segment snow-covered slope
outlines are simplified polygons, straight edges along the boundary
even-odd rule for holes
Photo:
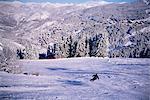
[[[150,90],[150,59],[123,59],[93,58],[71,58],[69,59],[43,60],[35,60],[37,61],[24,60],[19,63],[23,66],[23,72],[29,75],[21,74],[11,74],[0,72],[0,99],[3,100],[7,99],[12,100],[18,100],[22,99],[27,100],[55,100],[71,100],[69,99],[76,100],[142,100],[149,100]],[[99,80],[91,81],[90,80],[95,73],[98,73]],[[32,74],[37,72],[40,76],[36,76]]]

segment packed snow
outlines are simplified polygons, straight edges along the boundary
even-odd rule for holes
[[[146,59],[114,58],[113,59],[107,58],[90,58],[85,58],[56,59],[52,60],[23,60],[18,63],[22,66],[23,74],[11,74],[3,72],[0,72],[0,100],[150,100],[150,59]],[[98,73],[99,80],[91,81],[92,75]]]
[[[3,46],[1,42],[0,44],[0,51],[4,50],[3,49]]]

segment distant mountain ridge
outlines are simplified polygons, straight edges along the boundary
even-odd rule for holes
[[[22,3],[0,3],[0,43],[5,44],[10,48],[17,54],[18,49],[24,52],[24,58],[29,59],[35,59],[39,58],[39,54],[47,53],[49,46],[53,47],[54,51],[50,50],[50,52],[54,53],[55,58],[70,57],[82,57],[86,56],[105,57],[150,57],[150,39],[149,41],[150,33],[150,10],[149,1],[143,0],[139,0],[132,3],[121,3],[99,4],[88,4],[84,5],[78,4],[79,5],[71,4],[62,5],[58,4],[44,3],[39,4],[35,3],[26,4]],[[56,44],[52,45],[49,44]]]

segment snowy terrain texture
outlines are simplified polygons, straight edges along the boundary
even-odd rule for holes
[[[103,58],[73,58],[68,59],[46,60],[23,60],[19,62],[23,67],[24,73],[29,73],[29,75],[19,74],[9,74],[4,72],[0,72],[0,100],[150,100],[150,59],[129,59],[131,58],[126,59],[112,58],[113,59]],[[90,80],[95,73],[97,73],[100,79],[99,80],[91,81]],[[32,75],[32,73],[39,73],[39,76]]]
[[[150,25],[150,4],[149,0],[136,0],[135,2],[129,3],[109,3],[103,2],[99,3],[95,2],[91,2],[83,4],[63,4],[41,3],[31,3],[11,2],[13,3],[0,2],[0,100],[150,100]],[[100,80],[90,81],[92,77],[92,76],[97,73]],[[41,59],[43,60],[36,60]]]

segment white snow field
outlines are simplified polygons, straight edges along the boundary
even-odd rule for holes
[[[119,58],[115,58],[111,59],[107,58],[85,58],[75,58],[65,59],[43,60],[23,60],[19,62],[22,67],[23,73],[29,73],[29,75],[19,74],[9,74],[4,72],[0,72],[0,100],[150,100],[150,59],[141,59]],[[100,80],[90,81],[94,73],[98,73]],[[31,75],[39,72],[39,76]]]

